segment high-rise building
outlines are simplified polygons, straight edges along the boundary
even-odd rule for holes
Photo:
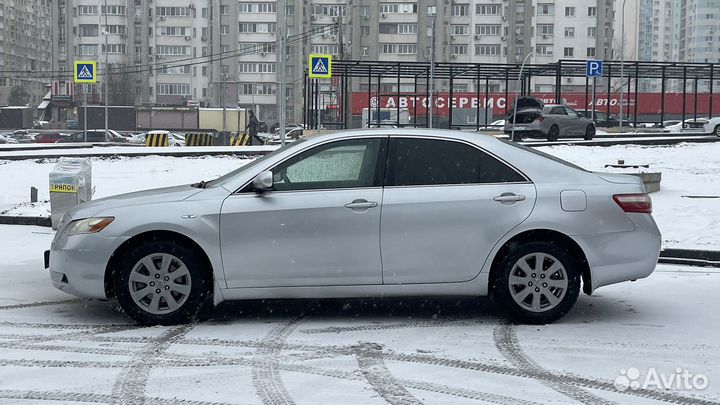
[[[341,59],[429,62],[434,39],[437,62],[502,63],[519,63],[533,50],[529,63],[547,63],[561,59],[612,58],[614,0],[302,0],[99,0],[58,0],[54,20],[58,27],[55,37],[57,69],[71,70],[73,59],[98,59],[100,69],[100,84],[86,91],[100,95],[106,61],[110,71],[110,103],[180,105],[191,99],[209,106],[244,107],[254,109],[261,120],[274,124],[278,117],[278,79],[286,80],[287,118],[290,123],[302,121],[303,79],[309,53],[327,53]],[[383,91],[412,91],[412,83],[389,81],[381,83]],[[552,92],[555,84],[554,78],[535,78],[532,90]],[[322,81],[323,105],[333,103],[332,81]],[[452,84],[456,91],[472,91],[473,82],[457,80]],[[567,79],[563,82],[564,92],[585,84],[585,80]],[[352,90],[361,91],[368,88],[367,78],[352,82]],[[282,62],[279,47],[283,38],[287,38]],[[438,90],[447,90],[448,82],[438,81]]]
[[[30,97],[19,97],[15,102],[29,102],[31,106],[38,106],[47,91],[46,87],[47,81],[35,72],[48,72],[51,68],[52,49],[51,34],[51,0],[3,0],[0,4],[0,105],[9,104],[10,100],[10,93],[14,87]]]

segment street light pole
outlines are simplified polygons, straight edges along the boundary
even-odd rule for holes
[[[622,132],[623,128],[623,100],[624,78],[624,59],[625,37],[625,28],[624,24],[625,18],[625,5],[627,0],[623,0],[621,11],[621,61],[620,84],[619,111],[619,131]]]
[[[514,101],[514,105],[512,117],[513,122],[512,123],[511,135],[510,140],[515,142],[514,132],[515,134],[515,128],[517,113],[517,105],[520,92],[521,81],[522,79],[522,74],[525,64],[530,56],[537,52],[533,50],[527,54],[522,63],[518,77],[518,86],[516,90],[516,96]]]
[[[435,88],[434,83],[436,43],[435,37],[436,23],[436,14],[437,10],[436,6],[432,6],[433,12],[432,20],[431,59],[429,87],[428,91],[429,93],[428,103],[429,113],[428,128],[433,128],[434,100],[434,92]],[[378,98],[378,104],[380,101]]]

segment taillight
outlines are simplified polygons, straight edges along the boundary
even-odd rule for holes
[[[640,194],[617,194],[613,196],[614,201],[627,213],[652,213],[652,201],[650,196],[645,193]]]

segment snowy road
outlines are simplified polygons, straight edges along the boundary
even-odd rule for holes
[[[134,325],[112,302],[80,301],[52,288],[42,265],[42,253],[53,237],[47,228],[0,225],[0,403],[7,404],[263,404],[509,404],[720,404],[720,318],[719,307],[720,271],[662,265],[649,279],[600,289],[594,297],[581,296],[576,308],[559,323],[543,326],[518,326],[507,323],[487,299],[415,299],[246,302],[220,306],[205,322],[183,326],[144,328]],[[709,385],[703,390],[639,388],[620,392],[613,383],[622,370],[639,369],[641,382],[652,368],[664,376],[673,376],[677,368],[708,377]]]

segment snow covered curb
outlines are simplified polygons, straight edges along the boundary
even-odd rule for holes
[[[51,226],[51,217],[23,216],[12,216],[0,215],[0,225],[27,225],[49,227]]]

